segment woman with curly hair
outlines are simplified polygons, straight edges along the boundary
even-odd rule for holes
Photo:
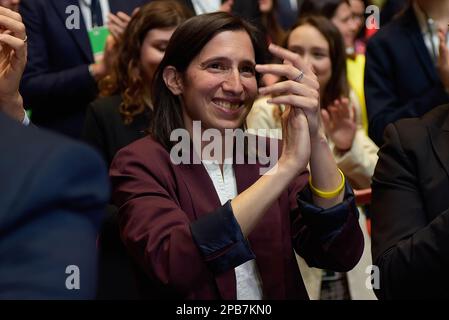
[[[166,1],[154,1],[141,7],[129,23],[117,46],[117,54],[112,63],[112,71],[100,85],[100,97],[89,106],[87,111],[83,135],[86,141],[93,145],[101,152],[109,165],[116,152],[133,141],[144,136],[149,125],[152,112],[152,104],[150,96],[151,83],[156,69],[163,57],[168,42],[172,34],[178,25],[192,16],[189,9],[176,1],[170,0]],[[107,44],[112,46],[112,36]]]

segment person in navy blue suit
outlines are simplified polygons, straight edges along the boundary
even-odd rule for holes
[[[382,145],[384,128],[390,123],[403,118],[414,117],[419,117],[435,107],[449,102],[448,90],[449,86],[449,68],[442,65],[438,58],[441,50],[446,50],[446,46],[439,47],[438,34],[438,24],[446,30],[449,19],[449,0],[415,0],[409,8],[399,17],[381,29],[368,41],[366,55],[365,84],[365,92],[367,109],[369,120],[369,136],[380,146]],[[447,38],[443,36],[443,42],[447,42]]]
[[[104,163],[99,155],[88,146],[32,126],[19,123],[27,119],[23,108],[22,99],[18,91],[20,79],[26,63],[27,48],[25,30],[19,14],[0,6],[0,27],[10,32],[0,34],[0,43],[2,47],[0,54],[0,199],[0,299],[91,299],[95,297],[97,281],[97,254],[96,241],[99,228],[109,196],[109,185]]]
[[[134,9],[149,0],[111,0],[107,1],[91,0],[23,0],[20,4],[20,11],[28,33],[28,46],[29,50],[28,63],[21,84],[21,91],[26,107],[32,109],[32,119],[35,124],[46,127],[77,138],[81,136],[86,106],[97,97],[97,83],[105,74],[104,68],[99,68],[100,64],[94,64],[94,59],[87,31],[92,24],[89,18],[86,22],[82,4],[90,4],[94,1],[99,1],[101,12],[98,25],[105,24],[108,19],[107,12],[113,13],[122,12],[131,16]],[[67,9],[73,5],[79,7],[79,29],[68,29],[66,23],[74,12]],[[109,3],[109,9],[104,7],[104,3]]]

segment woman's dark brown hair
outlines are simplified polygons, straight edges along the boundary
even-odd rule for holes
[[[349,87],[346,74],[346,57],[344,41],[339,31],[330,20],[322,16],[312,16],[306,16],[298,21],[292,28],[292,31],[298,27],[306,25],[310,25],[319,31],[326,40],[329,46],[329,56],[330,56],[332,72],[331,77],[323,91],[321,102],[321,106],[325,108],[331,104],[334,100],[339,99],[343,96],[348,97],[349,95]],[[286,40],[287,48],[291,32],[290,32]]]
[[[159,29],[176,27],[193,15],[189,9],[175,0],[165,0],[161,1],[153,1],[141,7],[129,23],[121,39],[118,47],[117,54],[114,60],[112,74],[107,77],[100,85],[100,96],[107,96],[117,94],[121,94],[123,101],[120,107],[120,112],[123,118],[125,124],[130,124],[136,116],[151,108],[150,91],[151,85],[142,65],[140,61],[141,49],[144,40],[148,32],[153,29]]]
[[[224,12],[217,12],[215,13],[205,14],[194,17],[188,20],[178,27],[172,36],[166,49],[164,57],[156,71],[153,83],[152,93],[153,109],[153,116],[150,131],[154,139],[161,143],[168,151],[175,143],[170,141],[170,136],[173,130],[184,127],[180,97],[173,94],[166,85],[163,78],[163,71],[168,66],[174,66],[178,72],[184,73],[192,61],[215,35],[225,31],[246,31],[250,38],[254,49],[256,63],[260,64],[265,62],[267,47],[264,35],[259,32],[260,31],[248,22],[240,18]]]

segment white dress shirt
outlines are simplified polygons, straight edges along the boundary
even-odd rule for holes
[[[79,0],[80,8],[82,14],[84,19],[87,31],[93,30],[92,29],[92,19],[90,6],[91,2],[91,0]],[[100,5],[102,12],[103,24],[106,25],[108,17],[109,12],[110,14],[110,9],[108,0],[99,0]]]
[[[192,0],[192,2],[195,12],[197,15],[205,13],[209,13],[218,11],[221,5],[221,0],[210,0],[206,1],[202,0]]]
[[[420,8],[416,1],[413,4],[413,8],[419,24],[425,44],[428,50],[430,55],[436,64],[438,59],[439,53],[439,48],[438,27],[436,23],[435,23],[433,19],[427,17],[426,13]]]
[[[223,176],[217,162],[212,160],[202,160],[203,164],[212,181],[219,198],[222,205],[237,196],[237,187],[234,170],[231,163],[233,159],[228,159],[223,166]],[[235,268],[237,295],[237,300],[261,300],[263,297],[262,288],[262,284],[255,260],[251,260]]]

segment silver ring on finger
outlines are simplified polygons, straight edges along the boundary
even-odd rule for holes
[[[298,76],[293,79],[293,81],[297,82],[301,82],[301,81],[304,77],[304,73],[301,69],[300,72]]]
[[[24,36],[26,37],[22,40],[25,44],[26,43],[28,39],[27,35]]]

